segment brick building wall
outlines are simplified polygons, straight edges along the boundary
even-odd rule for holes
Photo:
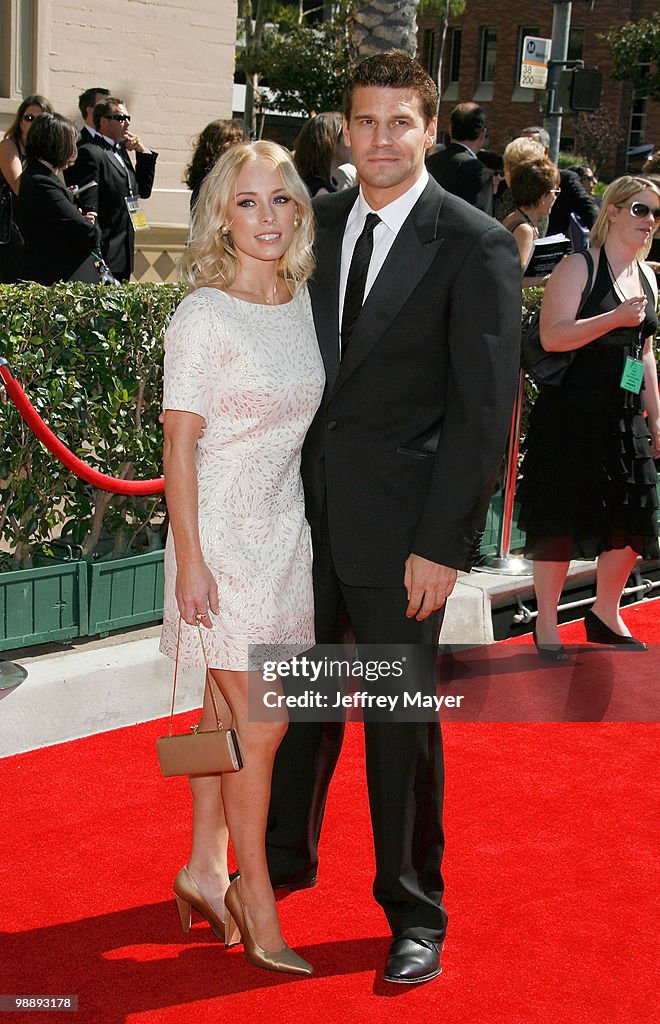
[[[496,5],[488,0],[468,0],[463,16],[450,18],[445,49],[439,117],[439,141],[448,130],[450,110],[459,102],[475,100],[486,109],[489,126],[489,148],[501,152],[512,138],[526,125],[543,123],[545,100],[544,92],[519,88],[521,32],[550,38],[554,5],[547,0],[524,0]],[[609,179],[623,172],[626,165],[626,150],[629,146],[633,100],[631,87],[626,83],[612,81],[610,74],[611,63],[608,47],[598,36],[629,21],[650,16],[657,8],[656,0],[596,0],[594,6],[578,0],[572,4],[571,28],[575,44],[582,43],[582,58],[587,66],[597,66],[603,73],[602,108],[623,131],[622,142],[613,144],[601,173]],[[419,16],[418,55],[430,71],[439,38],[439,22],[435,17]],[[642,138],[633,141],[656,143],[660,150],[660,103],[647,101],[643,118],[635,117],[635,127],[640,127]],[[482,39],[485,28],[496,32],[496,51],[492,82],[485,84],[481,81]],[[562,141],[569,147],[576,137],[576,116],[565,113],[562,122]],[[453,28],[461,30],[459,75],[452,75],[451,56]]]

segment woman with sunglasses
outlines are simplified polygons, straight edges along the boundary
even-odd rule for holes
[[[596,601],[585,617],[587,641],[646,650],[646,645],[631,636],[618,611],[622,591],[638,557],[659,558],[655,457],[660,457],[660,399],[653,340],[658,325],[656,278],[644,262],[660,220],[660,188],[644,178],[625,176],[614,181],[605,192],[599,217],[591,231],[592,277],[581,253],[566,257],[555,269],[545,289],[540,320],[541,342],[547,351],[576,353],[559,387],[542,388],[531,414],[522,471],[519,524],[526,532],[526,556],[533,559],[538,615],[534,636],[540,656],[556,660],[568,657],[558,641],[557,608],[571,559],[597,559]]]
[[[19,270],[18,260],[21,237],[16,222],[16,198],[19,188],[19,180],[26,163],[25,145],[28,133],[35,119],[43,112],[52,113],[53,109],[48,100],[40,95],[32,95],[25,98],[20,105],[12,123],[0,143],[0,190],[2,194],[3,223],[0,227],[1,231],[0,243],[0,283],[11,283],[17,280]]]

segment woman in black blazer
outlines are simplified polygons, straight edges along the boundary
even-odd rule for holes
[[[72,123],[59,114],[43,113],[33,122],[26,144],[27,165],[21,177],[17,205],[17,221],[24,240],[20,278],[46,285],[71,278],[99,244],[99,234],[95,223],[96,215],[92,213],[83,215],[78,209],[70,192],[58,177],[57,172],[70,165],[76,158],[76,129]]]

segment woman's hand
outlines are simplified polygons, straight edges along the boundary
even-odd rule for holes
[[[645,295],[640,295],[624,301],[613,311],[615,315],[618,326],[629,327],[635,327],[641,325],[645,318],[646,312],[647,299]]]
[[[219,612],[218,590],[214,577],[204,561],[199,561],[186,564],[178,569],[175,588],[175,594],[180,614],[186,623],[195,626],[198,622],[208,628],[212,628],[209,610],[216,616]]]

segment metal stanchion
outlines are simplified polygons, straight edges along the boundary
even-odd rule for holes
[[[0,699],[18,686],[27,676],[27,670],[23,667],[14,663],[0,660]]]
[[[523,557],[510,554],[510,547],[516,483],[524,390],[524,373],[521,369],[513,412],[510,430],[505,485],[497,555],[484,555],[473,568],[473,571],[492,572],[507,575],[532,575],[532,564]]]

